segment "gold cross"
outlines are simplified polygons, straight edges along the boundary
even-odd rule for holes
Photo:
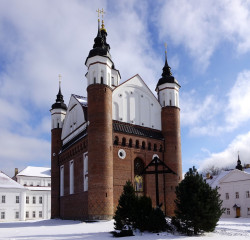
[[[167,43],[165,42],[164,46],[165,44],[165,52],[167,52]]]
[[[102,10],[100,12],[102,15],[102,20],[104,16],[104,15],[106,12],[105,13],[102,7]]]
[[[98,13],[98,19],[103,10],[101,10],[98,8],[99,9],[95,11]]]

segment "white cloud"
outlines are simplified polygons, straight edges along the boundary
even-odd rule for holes
[[[199,67],[198,70],[205,70],[209,64],[211,56],[222,41],[227,40],[235,44],[239,53],[244,53],[250,51],[250,30],[249,26],[250,18],[250,2],[242,0],[237,1],[225,0],[218,1],[216,0],[202,0],[204,1],[194,0],[189,1],[181,0],[177,1],[171,0],[169,1],[163,1],[159,6],[159,17],[155,18],[156,24],[160,26],[159,29],[160,38],[163,39],[169,37],[177,45],[183,45],[187,51],[196,61]]]
[[[202,162],[199,167],[200,171],[209,168],[213,166],[220,168],[233,168],[236,166],[238,157],[237,156],[239,150],[239,152],[241,161],[243,165],[245,164],[249,164],[250,162],[250,147],[249,149],[250,143],[250,132],[249,132],[245,134],[239,135],[230,143],[226,149],[221,152],[217,153],[213,153],[211,154],[205,159],[200,162]]]
[[[228,94],[228,105],[226,109],[226,122],[232,127],[230,128],[235,128],[239,126],[241,123],[245,122],[250,119],[250,70],[245,70],[238,74],[237,79],[234,85]]]

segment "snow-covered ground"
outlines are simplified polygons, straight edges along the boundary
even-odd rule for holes
[[[57,220],[42,220],[40,221],[12,222],[13,223],[0,223],[0,239],[19,240],[51,240],[88,239],[99,240],[112,239],[113,237],[109,232],[113,230],[113,221],[106,221],[90,223],[86,223],[77,221]],[[236,239],[237,240],[250,239],[250,219],[242,218],[233,218],[229,219],[221,219],[214,233],[207,233],[201,236],[195,237],[191,237],[175,235],[164,233],[155,234],[151,233],[137,233],[135,237],[130,237],[118,238],[124,240],[128,239],[133,240],[133,239],[154,240],[171,239],[192,240],[196,239],[203,240],[211,240],[215,239],[220,240]]]

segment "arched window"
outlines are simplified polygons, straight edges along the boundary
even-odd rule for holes
[[[118,136],[115,136],[114,143],[114,145],[118,145],[119,140]]]
[[[143,141],[142,144],[142,149],[145,149],[145,141]]]
[[[144,189],[144,179],[142,173],[142,172],[144,168],[144,164],[143,162],[140,158],[136,158],[134,161],[134,182],[135,192],[139,195],[143,195]]]
[[[132,147],[132,139],[129,139],[129,147]]]
[[[122,146],[126,146],[126,138],[124,136],[122,139]]]
[[[94,77],[94,85],[96,82],[96,77]]]
[[[162,145],[160,145],[159,153],[160,152],[162,152]]]
[[[148,150],[151,150],[151,143],[149,141],[148,146]]]
[[[154,144],[154,151],[157,151],[157,146],[158,145]]]
[[[136,148],[139,148],[139,140],[136,140]]]

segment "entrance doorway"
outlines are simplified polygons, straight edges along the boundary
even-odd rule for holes
[[[240,207],[237,207],[236,210],[236,218],[239,218],[240,216]]]

